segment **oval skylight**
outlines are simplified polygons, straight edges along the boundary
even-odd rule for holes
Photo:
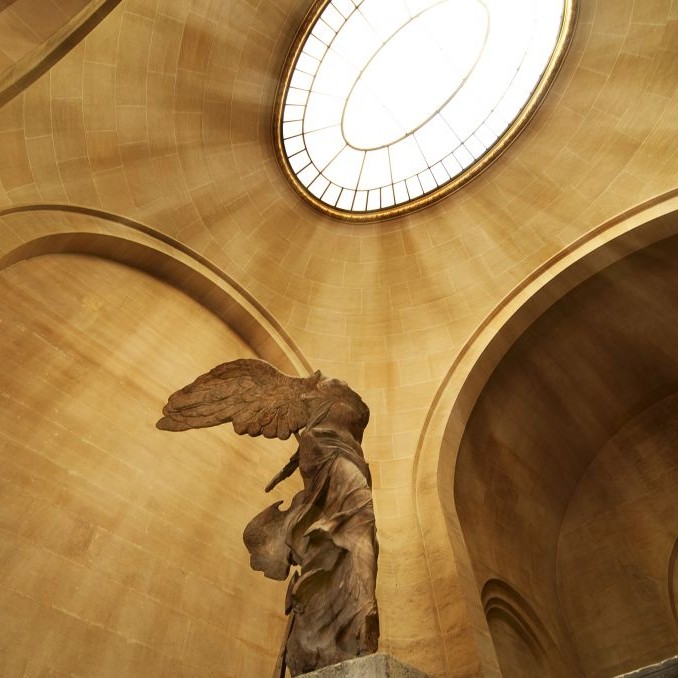
[[[277,109],[277,140],[284,167],[298,190],[326,213],[353,218],[374,218],[402,213],[445,195],[492,160],[521,127],[512,123],[529,109],[557,61],[552,55],[563,50],[573,12],[569,0],[325,0],[314,6],[288,60],[287,73]]]

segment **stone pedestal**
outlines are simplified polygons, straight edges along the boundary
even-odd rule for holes
[[[674,656],[659,663],[639,669],[635,671],[618,676],[617,678],[678,678],[678,656]]]
[[[402,663],[390,655],[384,654],[375,654],[346,661],[303,674],[303,678],[431,678],[430,675]]]

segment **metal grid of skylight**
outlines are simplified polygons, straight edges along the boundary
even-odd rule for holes
[[[518,116],[538,84],[554,50],[563,20],[564,0],[332,0],[324,7],[303,43],[284,94],[281,122],[282,143],[290,168],[307,191],[329,207],[345,212],[371,212],[404,204],[443,187],[486,153]]]

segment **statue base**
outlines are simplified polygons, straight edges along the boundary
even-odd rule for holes
[[[372,654],[318,669],[314,671],[302,674],[299,678],[431,678],[430,675],[402,663],[390,655],[384,654]]]
[[[617,678],[676,678],[678,675],[678,655],[655,664],[627,673],[617,676]]]

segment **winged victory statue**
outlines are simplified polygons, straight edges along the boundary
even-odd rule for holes
[[[283,676],[287,666],[293,676],[376,651],[380,631],[375,593],[378,549],[369,470],[360,444],[369,419],[369,408],[344,381],[326,378],[318,371],[306,378],[287,376],[262,360],[241,359],[221,364],[170,396],[157,427],[163,430],[180,431],[231,422],[237,434],[287,440],[293,433],[299,442],[297,451],[266,488],[266,492],[299,469],[304,489],[296,494],[287,510],[279,510],[280,500],[253,518],[245,528],[243,538],[250,555],[251,566],[271,579],[286,580],[291,567],[296,568],[289,582],[286,601],[287,635],[276,670]]]

